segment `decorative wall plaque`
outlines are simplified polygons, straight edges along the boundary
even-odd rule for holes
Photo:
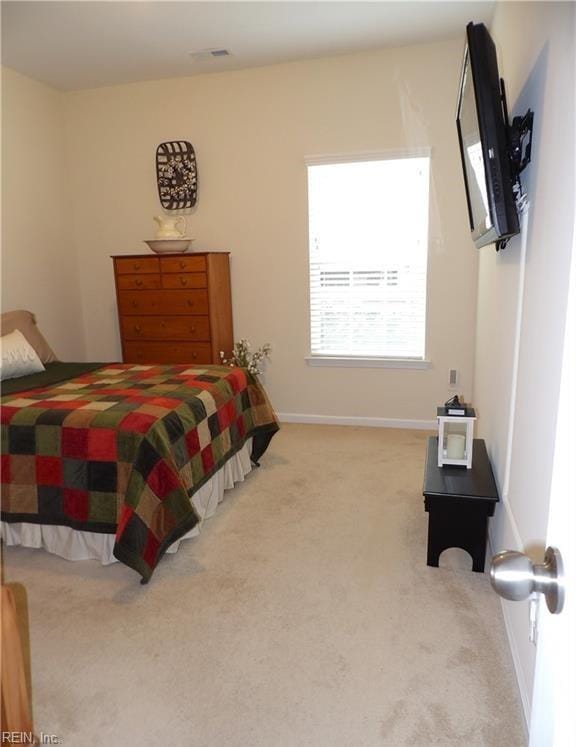
[[[167,210],[178,210],[192,207],[196,204],[197,194],[197,169],[195,153],[192,144],[186,141],[173,141],[160,144],[156,151],[156,169],[159,197],[163,208]]]

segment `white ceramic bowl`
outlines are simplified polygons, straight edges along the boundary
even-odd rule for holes
[[[179,238],[169,238],[149,240],[145,240],[145,242],[154,253],[182,253],[187,251],[193,239],[185,237]]]

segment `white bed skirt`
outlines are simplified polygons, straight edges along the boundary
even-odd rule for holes
[[[31,548],[42,548],[65,559],[73,561],[98,559],[104,566],[118,561],[113,554],[115,535],[76,530],[63,526],[0,522],[0,534],[7,546],[19,545]],[[196,536],[200,533],[203,522],[214,514],[219,503],[223,500],[224,492],[243,480],[252,468],[250,457],[253,439],[249,439],[240,451],[235,454],[215,475],[192,496],[191,500],[201,520],[193,529],[168,548],[167,553],[175,553],[183,540]]]

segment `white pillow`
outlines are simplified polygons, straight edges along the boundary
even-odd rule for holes
[[[46,370],[45,369],[40,359],[33,348],[24,336],[18,329],[0,338],[1,354],[0,380],[19,377],[26,375]]]

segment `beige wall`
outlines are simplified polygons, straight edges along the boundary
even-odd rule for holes
[[[36,313],[39,325],[58,356],[64,359],[82,359],[84,355],[82,314],[75,253],[72,246],[71,225],[72,208],[69,197],[64,120],[64,95],[45,85],[29,79],[7,68],[2,68],[2,311],[24,307]]]
[[[497,5],[491,32],[498,48],[500,73],[505,78],[511,116],[522,114],[530,107],[534,112],[534,135],[532,162],[522,177],[530,204],[523,233],[498,254],[489,246],[480,251],[474,400],[479,414],[479,432],[486,440],[503,502],[491,526],[493,551],[509,548],[529,552],[537,562],[542,562],[548,519],[548,508],[553,458],[573,226],[574,172],[575,145],[574,140],[574,3],[506,3]],[[528,640],[528,612],[526,603],[503,603],[526,713],[529,719],[536,649]]]
[[[477,253],[470,243],[454,121],[462,40],[226,73],[84,91],[67,96],[67,137],[70,150],[75,240],[78,252],[88,359],[118,359],[120,352],[110,254],[146,251],[141,239],[153,237],[152,216],[160,211],[155,185],[154,156],[157,144],[170,139],[190,139],[196,150],[199,169],[199,203],[187,220],[197,249],[225,249],[232,253],[235,337],[246,336],[256,345],[271,341],[275,352],[265,380],[276,408],[283,413],[294,413],[410,419],[434,419],[436,405],[450,394],[447,388],[448,367],[460,368],[463,394],[472,394]],[[432,147],[432,197],[429,285],[428,354],[433,367],[426,371],[309,368],[304,360],[309,350],[308,314],[306,156],[396,149],[414,146]]]

